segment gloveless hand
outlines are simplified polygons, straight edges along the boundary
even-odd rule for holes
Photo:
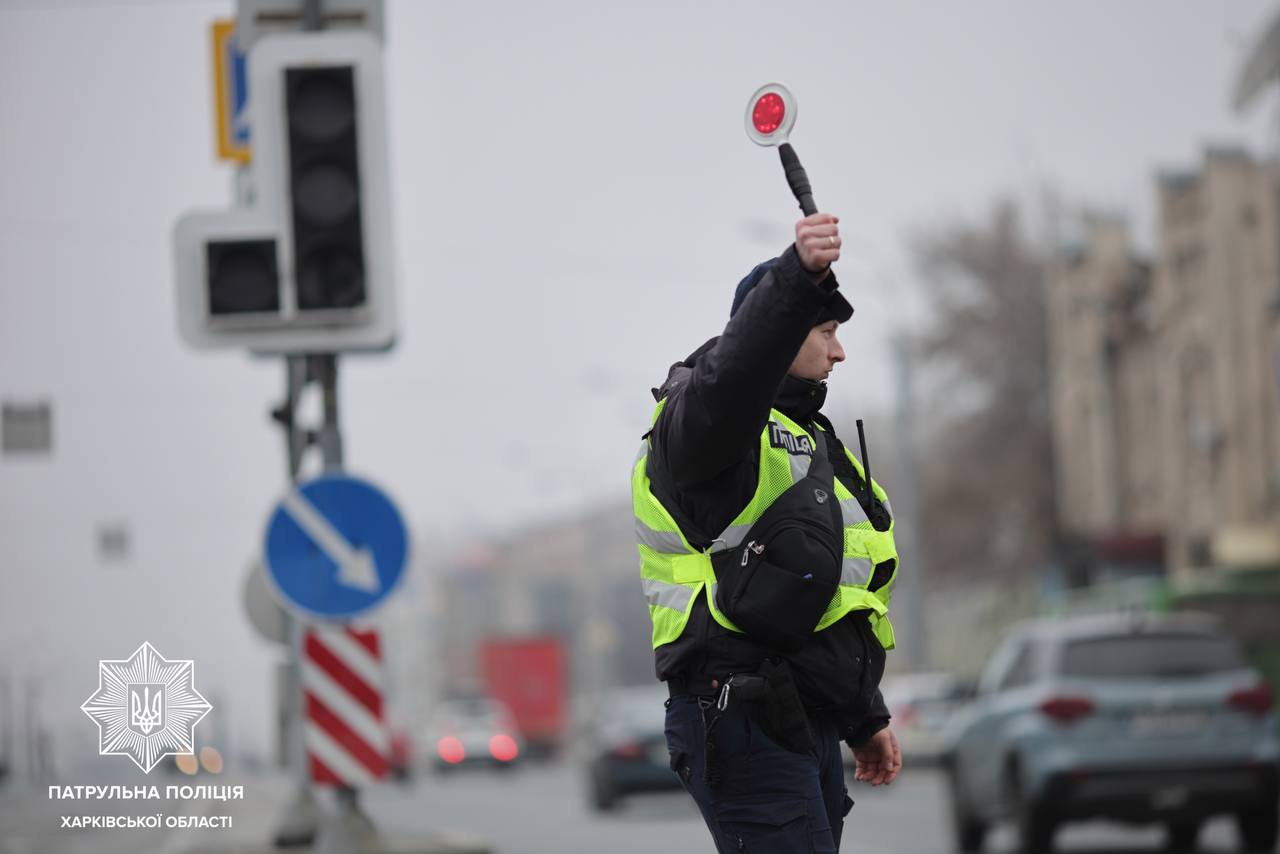
[[[841,239],[838,230],[838,216],[820,212],[808,216],[796,223],[795,230],[796,237],[795,243],[801,266],[818,280],[824,279],[830,267],[840,256]]]
[[[855,780],[869,782],[874,786],[887,785],[895,780],[902,766],[902,759],[898,742],[891,729],[886,727],[878,732],[863,746],[852,751],[856,762]]]

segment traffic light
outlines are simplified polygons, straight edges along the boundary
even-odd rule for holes
[[[365,304],[365,260],[361,227],[360,186],[354,69],[350,66],[289,67],[285,71],[285,96],[289,161],[289,180],[298,308],[303,311],[351,308]]]
[[[332,352],[390,347],[395,334],[385,113],[380,43],[365,32],[274,33],[255,42],[248,57],[252,156],[251,181],[256,196],[253,207],[184,216],[175,231],[180,327],[187,342],[198,347],[241,346],[260,352]]]
[[[274,240],[270,239],[209,241],[206,245],[206,261],[208,292],[208,311],[213,317],[240,314],[275,313],[280,311],[279,278]]]

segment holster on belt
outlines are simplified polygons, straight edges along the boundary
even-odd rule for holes
[[[797,753],[810,754],[815,753],[815,742],[804,707],[790,668],[786,661],[779,659],[766,659],[759,667],[756,676],[764,680],[754,705],[758,713],[758,722],[768,735],[780,746]],[[753,691],[739,684],[740,676],[734,678],[734,693],[744,699],[751,700]]]

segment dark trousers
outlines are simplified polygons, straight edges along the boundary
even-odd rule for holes
[[[839,741],[835,727],[828,722],[811,718],[816,744],[815,754],[799,754],[779,746],[760,728],[749,703],[731,701],[724,711],[717,710],[712,699],[680,694],[668,700],[665,730],[671,765],[698,806],[711,833],[718,852],[766,852],[770,854],[825,854],[838,851],[844,817],[853,803],[847,796]],[[712,769],[719,782],[711,786],[705,777],[708,758],[708,728],[712,747]]]

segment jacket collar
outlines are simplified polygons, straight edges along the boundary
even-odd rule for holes
[[[781,384],[775,398],[774,407],[799,424],[806,425],[822,409],[827,393],[827,385],[823,382],[807,380],[788,374]]]

